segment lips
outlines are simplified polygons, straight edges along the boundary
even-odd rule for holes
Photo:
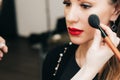
[[[75,28],[70,28],[69,26],[68,31],[71,35],[78,35],[83,34],[81,33],[85,31]]]

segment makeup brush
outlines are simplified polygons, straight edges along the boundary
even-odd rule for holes
[[[120,52],[119,51],[112,42],[106,33],[101,27],[100,25],[100,21],[98,16],[94,14],[90,15],[88,19],[89,25],[93,27],[94,28],[99,29],[101,32],[101,34],[107,44],[111,49],[119,60],[120,60]]]

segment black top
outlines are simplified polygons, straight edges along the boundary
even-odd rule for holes
[[[75,52],[78,46],[76,45],[65,45],[60,47],[59,47],[55,49],[49,53],[48,54],[46,57],[46,58],[43,64],[42,75],[42,80],[69,80],[78,72],[80,68],[77,64],[75,58]],[[67,46],[67,52],[64,54],[60,63],[60,65],[57,72],[55,76],[53,76],[53,75],[55,71],[55,67],[56,67],[58,63],[57,62],[59,58],[59,54],[62,53],[63,53],[64,49],[66,46]],[[96,77],[92,80],[97,80],[97,75]]]

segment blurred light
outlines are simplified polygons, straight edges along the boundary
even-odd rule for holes
[[[2,8],[2,4],[3,0],[0,0],[0,11]]]

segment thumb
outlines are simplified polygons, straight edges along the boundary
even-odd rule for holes
[[[102,39],[100,30],[96,29],[94,36],[93,42],[91,47],[94,48],[98,48],[100,45]]]

